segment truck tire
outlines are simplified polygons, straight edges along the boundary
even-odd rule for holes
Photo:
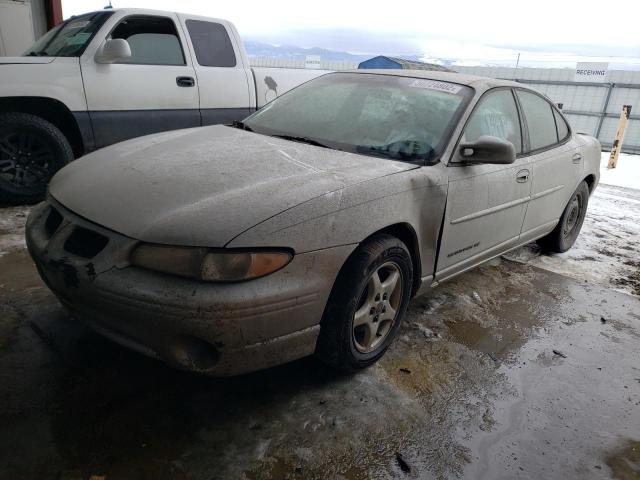
[[[411,256],[405,244],[395,237],[385,234],[380,234],[372,237],[360,246],[350,257],[341,271],[334,285],[322,319],[316,354],[323,361],[340,370],[351,372],[362,369],[372,364],[382,357],[395,337],[405,314],[411,295],[411,287],[413,279],[413,268]]]
[[[557,225],[551,233],[537,240],[542,249],[548,251],[556,253],[561,253],[565,252],[571,248],[575,242],[580,232],[586,213],[589,197],[589,189],[586,182],[582,181],[568,202]]]
[[[55,125],[35,115],[24,113],[1,113],[0,118],[0,203],[21,204],[33,203],[43,199],[49,181],[55,172],[74,159],[73,151],[66,137]]]

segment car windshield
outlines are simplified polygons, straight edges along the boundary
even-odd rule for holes
[[[102,25],[111,12],[95,12],[89,14],[73,17],[49,31],[27,50],[23,55],[26,56],[50,56],[69,57],[80,56],[89,42]]]
[[[471,95],[472,91],[469,87],[447,82],[389,75],[350,73],[334,73],[322,76],[302,85],[273,101],[246,119],[242,126],[258,133],[276,136],[351,152],[397,160],[421,162],[434,160],[444,147],[453,127]]]

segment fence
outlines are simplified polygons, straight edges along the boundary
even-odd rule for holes
[[[249,58],[251,66],[258,67],[294,68],[305,68],[305,59],[290,59],[274,57],[264,57],[252,56]],[[326,70],[349,70],[358,68],[358,62],[346,61],[321,60],[320,68]]]
[[[640,153],[640,71],[625,71],[617,70],[609,71],[607,83],[587,83],[574,81],[574,70],[567,68],[524,68],[482,67],[454,67],[461,73],[513,80],[530,86],[544,93],[556,103],[562,103],[564,113],[568,118],[574,130],[592,135],[598,138],[605,149],[611,148],[618,121],[623,105],[632,105],[632,111],[626,130],[622,151],[628,153]],[[267,67],[304,68],[306,61],[302,60],[262,57],[251,57],[250,61],[253,66]],[[357,68],[358,62],[342,61],[331,61],[321,60],[321,68],[329,70],[345,70]]]
[[[597,137],[606,150],[611,147],[623,105],[632,105],[631,115],[626,130],[622,151],[629,153],[640,153],[640,71],[609,71],[607,83],[594,83],[574,82],[574,69],[561,69],[523,68],[519,69],[494,67],[455,67],[459,72],[496,78],[509,79],[528,85],[544,93],[556,103],[563,103],[563,111],[576,131],[583,132]]]

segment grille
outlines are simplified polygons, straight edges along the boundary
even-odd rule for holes
[[[51,207],[49,214],[45,222],[45,230],[49,238],[53,235],[58,228],[62,222],[63,218],[62,216],[55,208]]]
[[[108,238],[96,232],[80,227],[76,226],[65,242],[64,247],[65,250],[70,253],[87,259],[93,258],[105,248],[109,241]]]

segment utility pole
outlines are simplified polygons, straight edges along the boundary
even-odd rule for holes
[[[516,64],[514,70],[513,76],[513,80],[516,80],[518,65],[519,67],[520,53],[518,53],[517,56]]]
[[[622,143],[627,122],[631,113],[632,105],[624,105],[622,111],[613,143],[607,168],[610,169],[616,168],[619,155],[622,145]]]

